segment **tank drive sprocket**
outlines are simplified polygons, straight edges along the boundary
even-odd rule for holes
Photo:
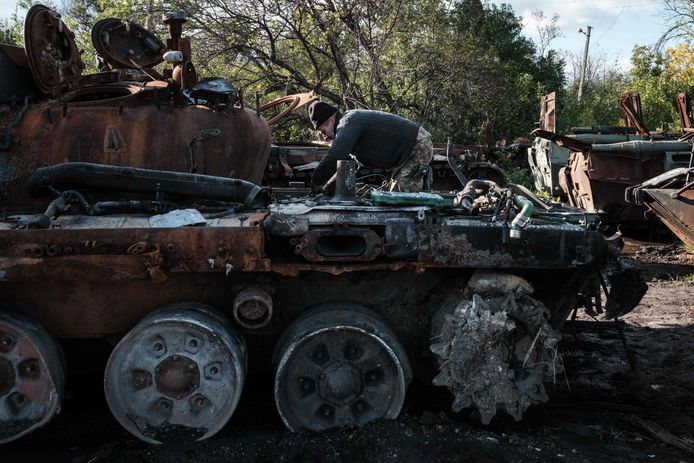
[[[439,363],[439,374],[432,380],[435,385],[447,387],[455,396],[451,409],[456,412],[469,407],[477,408],[482,422],[487,425],[499,410],[504,410],[518,421],[530,405],[549,400],[543,383],[553,378],[562,370],[557,347],[561,335],[548,324],[544,304],[528,296],[533,290],[529,283],[517,276],[505,274],[477,273],[471,279],[460,298],[449,298],[432,322],[433,340],[431,348]]]

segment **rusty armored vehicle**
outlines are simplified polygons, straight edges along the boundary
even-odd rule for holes
[[[638,185],[631,186],[625,190],[625,200],[638,205],[644,205],[652,212],[679,238],[690,246],[694,246],[694,120],[692,113],[691,104],[686,94],[680,93],[678,97],[678,104],[683,134],[678,142],[689,144],[691,150],[688,166],[674,169],[650,179]]]
[[[358,183],[353,161],[340,162],[333,189],[317,196],[300,188],[259,186],[269,151],[269,130],[261,117],[243,107],[230,84],[220,80],[196,81],[174,20],[172,38],[165,47],[134,24],[116,20],[100,22],[92,38],[106,50],[125,50],[111,71],[78,79],[79,66],[67,28],[53,11],[37,5],[27,14],[27,57],[33,75],[48,69],[61,86],[40,88],[47,97],[32,103],[7,104],[14,113],[3,119],[8,145],[0,152],[3,211],[0,234],[0,442],[12,441],[49,422],[60,410],[66,383],[66,368],[77,362],[75,355],[64,357],[61,346],[72,339],[108,339],[113,347],[103,369],[105,398],[117,422],[146,443],[208,438],[223,428],[242,399],[246,376],[258,370],[270,371],[278,414],[291,431],[321,430],[398,417],[408,386],[415,377],[449,389],[454,397],[452,409],[477,408],[485,424],[500,410],[519,420],[528,406],[548,399],[544,384],[563,368],[557,350],[562,324],[579,306],[614,319],[635,307],[644,292],[643,283],[631,270],[608,265],[610,253],[593,214],[567,207],[547,206],[521,187],[456,174],[460,184],[453,193],[393,193]],[[169,78],[147,67],[161,53],[180,50]],[[152,61],[138,64],[140,47]]]
[[[604,231],[612,232],[619,228],[630,231],[647,230],[657,231],[659,223],[653,216],[649,216],[642,205],[625,200],[624,193],[627,187],[633,186],[667,171],[689,166],[691,145],[671,133],[649,131],[643,121],[639,93],[631,92],[623,94],[619,102],[627,121],[627,127],[594,127],[590,130],[575,129],[573,134],[564,136],[545,129],[534,129],[535,145],[529,152],[529,161],[532,168],[536,186],[556,192],[558,185],[570,205],[600,214]],[[683,92],[676,96],[681,119],[683,114],[683,102],[689,101]],[[553,160],[551,170],[547,167],[550,163],[543,161],[546,153],[553,153],[562,159]]]

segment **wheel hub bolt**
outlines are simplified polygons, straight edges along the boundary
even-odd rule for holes
[[[19,392],[13,392],[6,398],[7,402],[10,409],[15,415],[19,413],[29,402],[25,396]]]
[[[24,361],[18,365],[18,372],[21,377],[30,378],[38,378],[40,375],[40,368],[39,363],[37,359],[29,359]]]
[[[2,333],[0,333],[0,352],[9,352],[9,351],[13,346],[14,342],[14,338],[12,336]]]
[[[0,397],[10,392],[14,386],[15,382],[15,374],[14,369],[12,363],[8,360],[0,356]]]

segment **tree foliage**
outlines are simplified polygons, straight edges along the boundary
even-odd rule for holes
[[[495,139],[527,136],[538,116],[540,95],[553,91],[558,91],[558,127],[566,131],[571,125],[619,124],[622,115],[616,103],[621,92],[632,89],[641,92],[648,125],[671,127],[676,120],[673,99],[675,90],[692,92],[693,68],[692,45],[679,45],[662,52],[637,47],[632,57],[633,71],[629,75],[599,57],[590,58],[582,102],[576,101],[575,80],[571,70],[577,68],[575,57],[567,62],[550,44],[558,36],[557,17],[548,18],[540,11],[533,14],[541,36],[537,45],[522,34],[522,20],[508,4],[495,5],[485,0],[230,0],[68,0],[59,11],[75,33],[89,71],[95,71],[89,29],[98,19],[113,17],[134,21],[163,37],[167,34],[161,18],[164,12],[182,10],[190,16],[183,33],[193,39],[194,61],[201,76],[223,76],[250,96],[258,91],[263,102],[290,93],[314,90],[322,99],[345,108],[371,108],[397,113],[422,123],[433,133],[435,141],[444,142],[449,136],[455,143],[481,143],[481,126],[491,120]],[[21,23],[15,18],[0,25],[2,41],[21,43]],[[666,0],[685,14],[691,0]],[[275,133],[278,138],[297,134],[282,126]],[[20,6],[27,8],[34,0],[20,0]]]
[[[533,42],[522,35],[522,21],[507,4],[495,5],[481,0],[335,0],[87,0],[69,0],[62,12],[75,32],[86,63],[92,64],[89,30],[98,19],[116,17],[134,21],[164,36],[165,32],[161,19],[164,11],[183,10],[190,15],[184,34],[193,38],[194,59],[200,75],[217,75],[227,78],[249,95],[259,91],[264,101],[284,94],[313,90],[324,100],[344,108],[371,108],[393,112],[423,123],[440,142],[451,136],[454,142],[475,143],[480,141],[480,128],[485,121],[492,120],[496,139],[526,136],[537,118],[539,98],[542,94],[564,86],[563,61],[556,52],[544,47],[541,54]]]

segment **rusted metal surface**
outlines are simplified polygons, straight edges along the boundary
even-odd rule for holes
[[[276,99],[263,105],[258,108],[259,112],[263,113],[277,106],[286,105],[279,113],[268,119],[268,123],[271,127],[297,109],[319,99],[313,92],[304,93],[284,96]]]
[[[15,131],[16,140],[2,173],[4,187],[11,192],[12,201],[6,201],[6,205],[24,207],[31,203],[24,190],[28,179],[36,167],[64,162],[85,162],[155,169],[239,178],[257,183],[261,180],[269,151],[270,133],[267,124],[249,109],[235,108],[225,112],[215,112],[203,106],[187,106],[179,108],[165,103],[168,91],[165,84],[155,83],[142,86],[128,83],[121,83],[76,90],[72,95],[77,98],[81,95],[111,95],[110,100],[74,102],[63,105],[47,103],[32,107],[25,115],[22,123]],[[166,104],[157,105],[158,98]]]
[[[0,162],[0,191],[3,197],[3,206],[31,209],[37,204],[27,196],[25,187],[30,174],[38,167],[66,162],[84,162],[195,173],[242,179],[257,183],[261,182],[270,148],[270,128],[253,110],[225,103],[226,93],[215,100],[211,95],[205,104],[195,104],[181,93],[181,86],[165,80],[156,72],[142,69],[162,60],[159,52],[165,47],[157,38],[135,24],[110,19],[99,22],[93,38],[116,70],[88,76],[81,76],[83,67],[72,34],[56,13],[42,6],[35,6],[27,14],[26,40],[28,60],[39,88],[54,99],[41,101],[29,108],[11,135],[9,149]],[[17,117],[16,110],[0,116],[0,125],[6,126]]]
[[[618,103],[624,112],[627,123],[626,125],[632,127],[637,127],[639,134],[641,135],[646,139],[651,138],[651,134],[644,123],[640,97],[639,92],[626,92],[620,96]]]
[[[312,230],[306,233],[296,247],[295,252],[312,262],[371,261],[375,259],[381,254],[382,240],[373,230],[353,228],[339,228],[323,230]]]
[[[152,229],[145,228],[95,229],[2,230],[0,242],[0,281],[28,281],[46,278],[60,280],[113,281],[143,279],[165,280],[169,273],[197,273],[239,271],[264,271],[269,269],[270,264],[264,257],[264,234],[256,227],[205,227],[201,228]]]
[[[0,104],[22,103],[26,95],[33,99],[40,93],[32,77],[27,58],[23,48],[4,44],[0,44],[0,73],[3,79],[3,84],[0,88]],[[0,113],[9,112],[9,107],[5,107]]]
[[[92,27],[92,41],[97,52],[112,65],[117,68],[148,68],[153,67],[163,61],[162,55],[166,51],[166,47],[155,35],[138,25],[121,19],[108,18],[99,21]]]
[[[542,96],[540,104],[540,115],[541,127],[539,128],[550,132],[556,132],[556,92],[552,92]]]
[[[650,157],[643,159],[639,156],[631,156],[627,155],[619,156],[609,154],[573,152],[570,157],[561,180],[565,182],[562,186],[565,190],[571,204],[591,211],[605,211],[609,213],[615,213],[624,219],[637,219],[641,211],[636,210],[629,212],[619,210],[628,206],[623,199],[623,191],[627,187],[663,172],[662,159]]]
[[[583,266],[599,264],[604,258],[605,244],[601,237],[595,232],[587,232],[577,227],[538,225],[529,225],[524,229],[522,239],[504,241],[503,236],[505,231],[501,224],[481,223],[469,220],[459,220],[455,222],[448,222],[445,227],[427,226],[418,250],[419,258],[423,263],[442,266],[455,266],[475,268],[513,268],[565,268],[569,266]]]
[[[379,187],[381,172],[344,168],[337,193],[312,194],[294,184],[279,191],[246,182],[242,189],[233,187],[240,179],[259,183],[269,148],[269,127],[259,116],[243,107],[241,95],[226,81],[205,81],[205,88],[193,86],[190,101],[182,89],[197,78],[176,52],[161,77],[150,69],[121,69],[81,78],[77,86],[31,108],[12,138],[12,148],[0,160],[4,213],[0,221],[0,291],[3,295],[2,315],[13,308],[28,312],[53,335],[66,338],[122,336],[105,368],[105,397],[117,420],[135,436],[151,444],[170,439],[204,439],[222,428],[236,407],[246,372],[246,338],[254,360],[248,366],[267,374],[268,346],[276,345],[276,405],[288,428],[322,430],[338,425],[360,425],[377,418],[393,418],[399,413],[412,374],[407,357],[430,351],[429,328],[444,299],[457,299],[480,268],[524,278],[524,290],[538,299],[533,309],[544,324],[559,327],[580,296],[597,300],[595,278],[609,256],[605,241],[596,231],[597,215],[564,207],[543,205],[530,193],[507,184],[504,174],[478,157],[480,150],[449,150],[467,177],[493,180],[466,191],[465,208],[454,205],[455,193],[401,195],[388,205],[377,188],[354,188],[360,175]],[[291,152],[280,153],[266,180],[300,181],[324,155],[319,148],[292,158]],[[181,38],[182,16],[169,16],[170,46],[189,55],[189,43]],[[0,393],[7,393],[15,383],[7,362],[0,361]],[[310,308],[328,303],[340,307],[325,317],[311,317]],[[448,191],[461,189],[459,177],[443,175]],[[132,43],[127,35],[117,47],[121,52]],[[113,31],[128,33],[128,26],[115,22]],[[446,155],[433,158],[449,172]],[[191,218],[183,221],[161,220],[163,215]],[[29,199],[24,191],[28,187],[42,198]],[[220,196],[211,189],[227,184]],[[104,49],[109,41],[98,31]],[[312,405],[303,407],[298,393]]]
[[[657,215],[660,220],[685,243],[694,246],[694,168],[680,168],[663,174],[626,190],[626,199],[640,205],[644,204]]]
[[[691,103],[688,95],[684,92],[678,92],[676,100],[678,109],[678,113],[680,118],[680,125],[684,132],[688,129],[694,129],[694,119],[692,116],[692,112]]]
[[[85,67],[82,61],[80,52],[74,40],[74,35],[63,22],[58,13],[42,5],[35,5],[28,11],[25,19],[24,38],[29,64],[37,84],[42,91],[49,96],[56,97],[63,91],[75,88]]]

